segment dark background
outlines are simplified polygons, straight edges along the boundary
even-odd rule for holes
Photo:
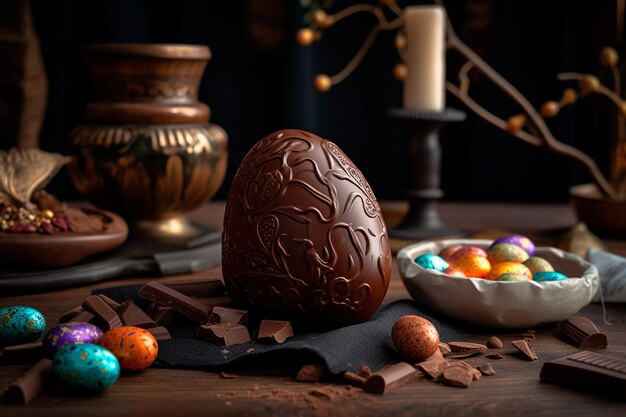
[[[382,32],[364,61],[351,77],[322,96],[314,92],[311,81],[316,73],[334,74],[341,69],[358,49],[375,19],[370,15],[357,15],[328,30],[321,41],[308,48],[298,48],[293,40],[296,30],[305,25],[302,1],[290,0],[169,1],[141,0],[75,1],[69,0],[32,0],[32,8],[49,82],[49,102],[41,139],[42,149],[66,153],[69,129],[83,121],[83,109],[95,96],[90,76],[80,54],[83,45],[101,42],[185,43],[209,45],[213,54],[201,83],[200,100],[212,106],[212,121],[224,127],[230,137],[230,157],[227,178],[216,198],[225,199],[237,166],[256,141],[281,128],[298,128],[312,131],[337,143],[364,173],[379,199],[402,199],[403,193],[407,132],[387,115],[390,108],[402,106],[402,87],[390,74],[399,59],[393,44],[395,32]],[[599,49],[606,45],[616,46],[616,0],[587,1],[581,0],[456,0],[445,3],[458,35],[537,106],[549,99],[559,99],[564,85],[555,79],[560,71],[574,71],[602,74],[596,59]],[[568,186],[590,180],[574,163],[521,142],[469,114],[466,122],[448,125],[443,132],[442,186],[449,200],[530,201],[567,201]],[[602,166],[607,168],[611,109],[602,98],[587,98],[549,122],[556,137],[591,154]],[[520,111],[482,77],[473,79],[474,97],[504,119]],[[64,172],[52,184],[52,191],[64,197],[76,196]],[[454,80],[458,62],[449,54],[448,79]],[[328,11],[333,12],[355,1],[334,0]],[[448,94],[448,106],[463,109],[462,105]],[[421,2],[399,1],[400,6]]]

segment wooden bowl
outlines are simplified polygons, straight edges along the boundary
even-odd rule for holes
[[[614,200],[602,195],[595,184],[582,184],[570,188],[570,193],[572,204],[578,218],[581,222],[585,222],[590,229],[596,232],[622,236],[626,235],[626,201]]]
[[[101,215],[106,225],[104,232],[94,233],[60,232],[55,234],[23,233],[0,233],[0,264],[4,270],[7,267],[22,267],[26,266],[33,269],[54,268],[72,265],[80,261],[89,255],[111,250],[124,243],[128,235],[128,226],[122,218],[111,212],[99,210],[83,209],[86,213]]]

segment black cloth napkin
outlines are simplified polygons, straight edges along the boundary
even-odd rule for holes
[[[391,328],[396,319],[404,315],[419,315],[429,320],[436,326],[443,342],[463,340],[467,335],[458,324],[446,323],[421,310],[411,300],[402,300],[389,304],[383,305],[369,321],[325,332],[300,333],[288,339],[282,344],[269,344],[253,342],[225,347],[216,345],[196,338],[198,324],[187,320],[176,320],[168,329],[172,335],[172,340],[159,340],[159,353],[155,366],[174,368],[219,368],[245,358],[253,360],[271,352],[291,353],[295,352],[312,353],[320,357],[326,364],[331,373],[338,374],[347,371],[357,371],[361,365],[367,365],[374,370],[379,369],[389,362],[402,360],[395,349],[391,337]],[[145,305],[137,294],[140,286],[135,285],[94,290],[95,294],[104,294],[119,302],[130,299]],[[255,329],[249,328],[252,336]]]

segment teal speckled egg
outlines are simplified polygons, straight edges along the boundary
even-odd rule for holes
[[[121,370],[120,365],[116,357],[108,350],[100,346],[92,344],[72,344],[66,346],[57,352],[54,358],[52,366],[52,373],[56,380],[65,388],[71,389],[73,391],[84,393],[99,393],[104,391],[117,381],[120,375]]]
[[[416,263],[423,268],[428,269],[435,270],[441,272],[448,268],[449,265],[444,259],[437,255],[429,253],[425,253],[417,257],[415,260]]]
[[[557,281],[563,280],[569,278],[567,276],[559,272],[551,271],[546,271],[544,272],[540,272],[533,275],[533,280],[538,282]]]
[[[46,322],[42,313],[32,307],[26,306],[12,306],[0,309],[0,346],[4,346],[34,342],[41,336],[44,331],[46,326]]]

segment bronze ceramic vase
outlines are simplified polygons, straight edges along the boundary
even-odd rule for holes
[[[181,217],[212,197],[221,185],[226,171],[228,139],[224,129],[209,122],[210,108],[197,100],[200,80],[211,54],[206,46],[139,44],[103,44],[86,47],[84,54],[94,79],[98,100],[88,105],[85,112],[87,123],[75,128],[70,135],[70,175],[78,190],[89,200],[98,206],[117,212],[132,222],[147,221],[163,221]]]

